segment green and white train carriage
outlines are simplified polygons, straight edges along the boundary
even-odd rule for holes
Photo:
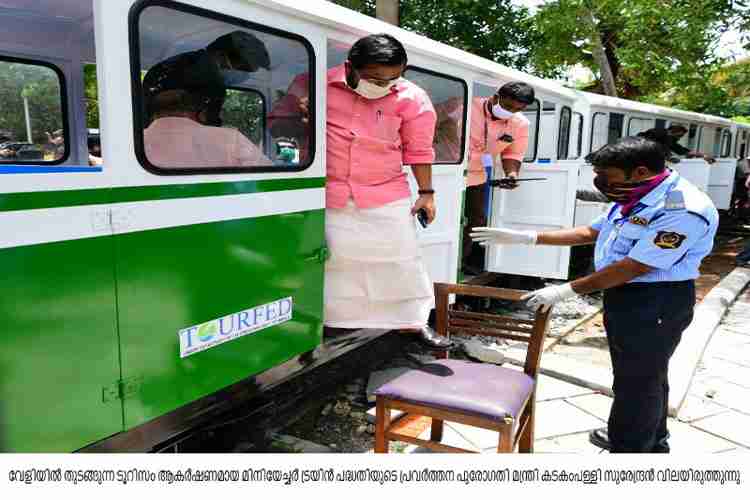
[[[0,449],[9,451],[148,450],[231,407],[255,389],[274,385],[302,370],[301,356],[321,345],[323,324],[326,73],[327,69],[342,62],[350,44],[367,33],[390,32],[406,45],[410,63],[406,76],[429,92],[440,118],[432,180],[437,193],[437,219],[418,235],[433,281],[454,282],[459,273],[462,208],[472,98],[492,95],[501,83],[522,79],[535,87],[539,101],[525,112],[531,123],[531,142],[522,175],[547,177],[546,182],[526,183],[514,191],[492,190],[491,223],[540,229],[572,226],[576,215],[576,194],[587,143],[588,115],[575,112],[580,95],[555,83],[527,75],[323,1],[252,0],[5,0],[0,10],[0,297],[4,344],[0,354]],[[202,49],[217,38],[238,29],[256,36],[265,46],[271,65],[251,73],[233,72],[223,116],[225,124],[238,128],[272,161],[272,166],[207,165],[203,168],[151,164],[143,146],[142,76],[155,64],[177,54]],[[567,249],[517,249],[509,247],[488,252],[488,271],[547,277],[567,277],[570,256]],[[283,142],[298,147],[295,156],[281,154],[281,139],[270,132],[274,107],[302,75],[308,75],[309,123]],[[100,129],[103,165],[90,167],[86,140],[88,128]]]

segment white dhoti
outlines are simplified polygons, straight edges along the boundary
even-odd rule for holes
[[[326,209],[326,238],[330,256],[325,268],[325,325],[337,328],[372,328],[405,329],[420,328],[426,325],[430,311],[434,306],[434,292],[417,243],[415,220],[410,213],[411,204],[409,199],[402,199],[377,208],[359,209],[350,201],[344,209]]]

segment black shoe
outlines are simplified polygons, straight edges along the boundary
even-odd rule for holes
[[[436,331],[429,327],[424,327],[414,332],[418,340],[424,347],[435,350],[449,350],[456,346],[454,342],[443,336],[438,335]]]
[[[589,432],[589,441],[596,446],[610,452],[612,448],[608,435],[607,429],[596,429]],[[670,436],[669,432],[667,432],[666,436],[658,440],[651,452],[654,453],[669,453],[670,449],[668,444],[668,440]]]
[[[611,444],[608,436],[607,429],[596,429],[589,432],[589,441],[594,445],[607,451],[611,451]]]

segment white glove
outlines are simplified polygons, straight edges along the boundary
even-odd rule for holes
[[[568,282],[561,285],[549,286],[526,294],[521,297],[521,300],[526,300],[527,306],[535,310],[538,308],[547,309],[559,302],[577,295]]]
[[[538,233],[532,230],[516,230],[504,228],[474,227],[470,235],[473,241],[478,242],[483,246],[494,244],[513,244],[536,245]]]

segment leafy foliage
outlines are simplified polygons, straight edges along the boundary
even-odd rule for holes
[[[518,69],[528,69],[530,52],[536,36],[528,10],[524,7],[513,4],[510,0],[488,1],[464,0],[401,0],[401,27],[482,57]],[[375,0],[333,0],[338,4],[371,16],[375,16]]]
[[[0,61],[0,125],[0,129],[11,134],[15,141],[23,142],[27,140],[24,98],[28,101],[32,140],[36,144],[47,144],[46,132],[52,132],[62,128],[61,91],[57,74],[53,70],[41,66],[11,62]]]
[[[532,65],[543,76],[557,76],[574,65],[580,64],[599,74],[600,70],[591,55],[593,36],[599,36],[605,49],[608,62],[614,75],[619,95],[626,98],[651,101],[698,111],[732,114],[731,103],[727,103],[725,90],[715,87],[711,78],[724,61],[718,56],[716,50],[723,33],[740,25],[746,13],[744,0],[556,0],[544,4],[534,17],[539,39],[532,52]],[[596,23],[596,33],[580,19],[592,14]],[[586,90],[599,91],[598,82]]]

